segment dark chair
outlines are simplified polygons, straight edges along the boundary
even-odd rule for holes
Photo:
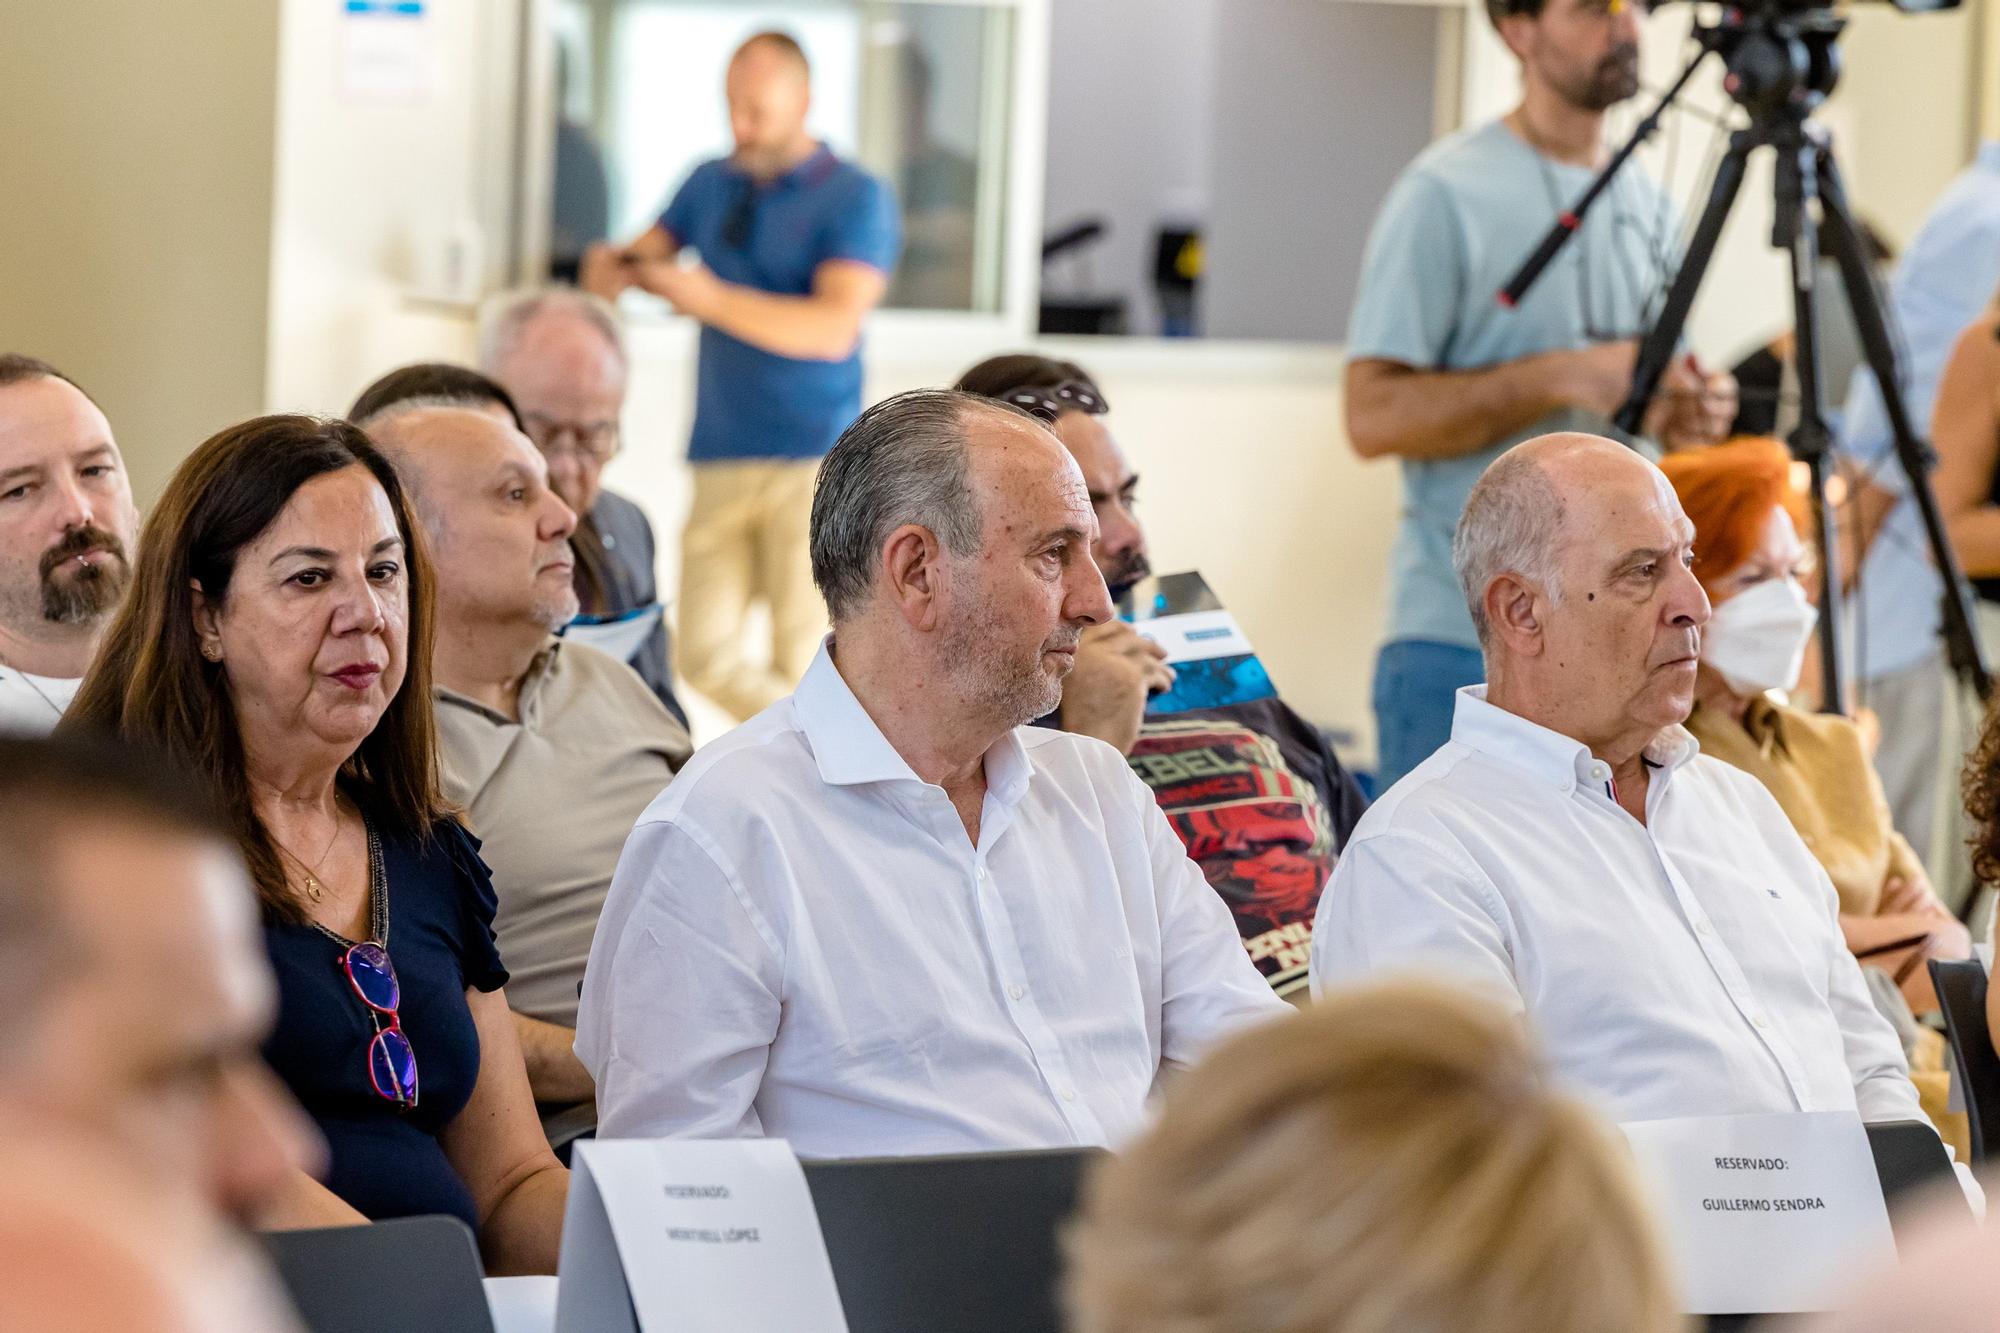
[[[309,1333],[494,1333],[483,1283],[483,1270],[473,1233],[460,1219],[448,1216],[418,1216],[362,1226],[266,1233],[261,1238]]]
[[[1092,1150],[1058,1150],[940,1157],[809,1162],[804,1166],[848,1324],[857,1333],[1061,1333],[1056,1295],[1061,1270],[1059,1232],[1075,1207],[1082,1169],[1097,1153]]]
[[[1995,1053],[1987,1022],[1987,971],[1977,958],[1959,961],[1929,960],[1929,970],[1945,1020],[1954,1066],[1954,1078],[1962,1096],[1969,1122],[1972,1162],[1976,1166],[1985,1164],[1990,1153],[2000,1153],[2000,1054]]]
[[[1958,1194],[1951,1153],[1930,1124],[1919,1119],[1870,1123],[1865,1128],[1893,1230],[1901,1223],[1908,1196],[1921,1194],[1926,1198],[1931,1187],[1950,1186],[1944,1196]]]

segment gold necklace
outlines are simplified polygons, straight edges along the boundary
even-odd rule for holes
[[[316,873],[324,863],[338,837],[340,828],[338,799],[336,799],[334,815],[334,831],[317,861],[310,867],[280,839],[274,834],[270,835],[273,843],[294,863],[305,876],[305,890],[309,899],[316,904],[322,901],[325,886]]]

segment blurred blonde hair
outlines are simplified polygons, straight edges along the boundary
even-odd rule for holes
[[[1068,1305],[1077,1333],[1586,1333],[1644,1333],[1681,1327],[1675,1292],[1620,1140],[1584,1106],[1552,1090],[1516,1019],[1453,991],[1410,980],[1339,993],[1229,1041],[1171,1090],[1158,1123],[1124,1153],[1101,1164],[1086,1183],[1081,1216],[1069,1234]]]

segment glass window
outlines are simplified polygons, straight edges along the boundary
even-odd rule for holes
[[[1393,180],[1436,134],[1441,21],[1457,14],[1438,5],[1317,0],[1056,0],[1051,12],[1040,322],[1041,332],[1331,342],[1343,339],[1366,235]]]
[[[731,149],[722,82],[729,57],[745,38],[759,30],[785,30],[800,41],[814,67],[812,131],[838,152],[859,161],[894,185],[904,212],[905,253],[887,300],[889,307],[988,312],[999,310],[1002,290],[1014,6],[916,0],[794,0],[790,3],[732,3],[728,0],[562,0],[554,6],[557,76],[549,266],[557,277],[572,277],[584,248],[595,239],[636,237],[656,220],[674,190],[696,165]]]

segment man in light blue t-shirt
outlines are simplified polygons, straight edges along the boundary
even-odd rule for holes
[[[1605,434],[1629,387],[1637,344],[1678,261],[1678,216],[1670,198],[1635,165],[1620,172],[1573,239],[1515,309],[1503,308],[1495,294],[1604,163],[1603,113],[1637,92],[1640,5],[1621,0],[1488,0],[1489,16],[1523,69],[1523,101],[1500,121],[1469,128],[1432,145],[1399,177],[1371,231],[1350,328],[1345,386],[1348,436],[1361,456],[1401,458],[1406,501],[1393,554],[1388,634],[1374,678],[1381,791],[1448,740],[1455,689],[1484,679],[1478,643],[1449,559],[1452,535],[1469,490],[1488,464],[1515,441],[1558,429]],[[1735,412],[1734,381],[1727,375],[1706,375],[1690,357],[1675,363],[1645,424],[1647,435],[1674,445],[1721,438]]]

